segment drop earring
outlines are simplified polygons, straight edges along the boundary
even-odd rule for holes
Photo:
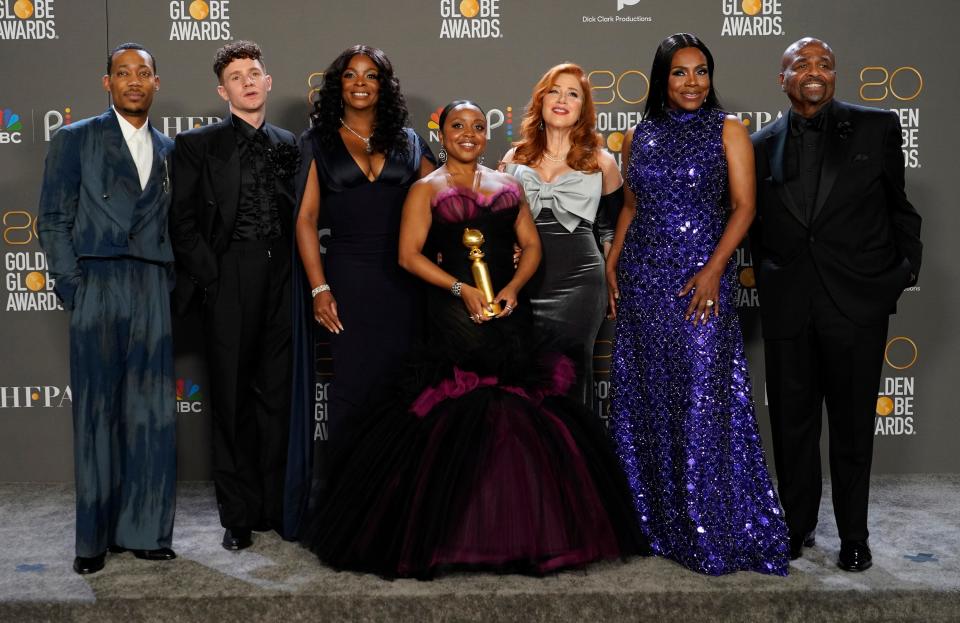
[[[445,149],[445,147],[441,147],[438,153],[438,160],[442,163],[440,164],[445,164],[447,160],[447,153]]]

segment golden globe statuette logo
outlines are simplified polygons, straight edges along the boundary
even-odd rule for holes
[[[28,289],[33,292],[38,292],[42,290],[46,284],[46,279],[43,273],[36,271],[32,271],[25,276],[25,284]]]
[[[17,0],[14,5],[14,14],[19,18],[23,20],[32,17],[34,13],[34,4],[29,0]]]
[[[745,14],[751,16],[757,15],[762,10],[762,4],[761,0],[743,0],[741,4],[742,9]]]
[[[209,4],[203,0],[193,0],[189,7],[189,14],[196,20],[202,20],[207,18],[210,12]]]
[[[474,18],[479,12],[480,8],[478,0],[462,0],[459,6],[461,14],[468,18]]]

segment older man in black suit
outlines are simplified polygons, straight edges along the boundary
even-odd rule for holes
[[[750,234],[757,276],[778,487],[790,534],[791,558],[801,557],[803,547],[813,545],[822,488],[819,446],[822,406],[826,402],[830,432],[830,466],[835,514],[841,541],[839,567],[852,572],[869,568],[872,558],[868,543],[867,514],[875,407],[889,318],[903,289],[916,282],[921,262],[920,217],[905,195],[900,123],[896,114],[835,101],[835,56],[828,43],[807,37],[790,45],[783,55],[779,80],[792,108],[776,122],[753,135],[757,172],[757,217]]]

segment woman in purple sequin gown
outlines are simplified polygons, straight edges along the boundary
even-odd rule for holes
[[[742,570],[787,575],[788,541],[781,510],[768,473],[755,418],[749,377],[735,303],[735,265],[731,257],[754,216],[753,153],[747,133],[737,119],[720,111],[712,86],[713,60],[707,48],[693,35],[677,34],[660,43],[651,74],[651,88],[644,118],[625,138],[622,162],[629,191],[618,224],[607,272],[616,327],[611,366],[611,432],[633,493],[638,519],[654,553],[672,559],[697,572],[716,575]]]

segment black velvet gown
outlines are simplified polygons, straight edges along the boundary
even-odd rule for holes
[[[317,512],[309,518],[303,542],[332,567],[370,572],[387,577],[428,578],[448,569],[485,569],[539,574],[644,552],[627,485],[602,426],[580,403],[565,396],[576,379],[573,361],[534,342],[529,301],[522,299],[514,315],[477,325],[470,320],[462,301],[441,288],[428,290],[429,337],[397,372],[391,391],[360,417],[333,459],[330,484]],[[513,271],[514,222],[518,216],[520,189],[509,187],[491,198],[458,188],[440,194],[435,201],[431,231],[424,252],[427,257],[442,256],[443,268],[463,281],[472,282],[467,251],[460,242],[465,227],[479,228],[487,239],[483,247],[495,290],[507,282]]]

